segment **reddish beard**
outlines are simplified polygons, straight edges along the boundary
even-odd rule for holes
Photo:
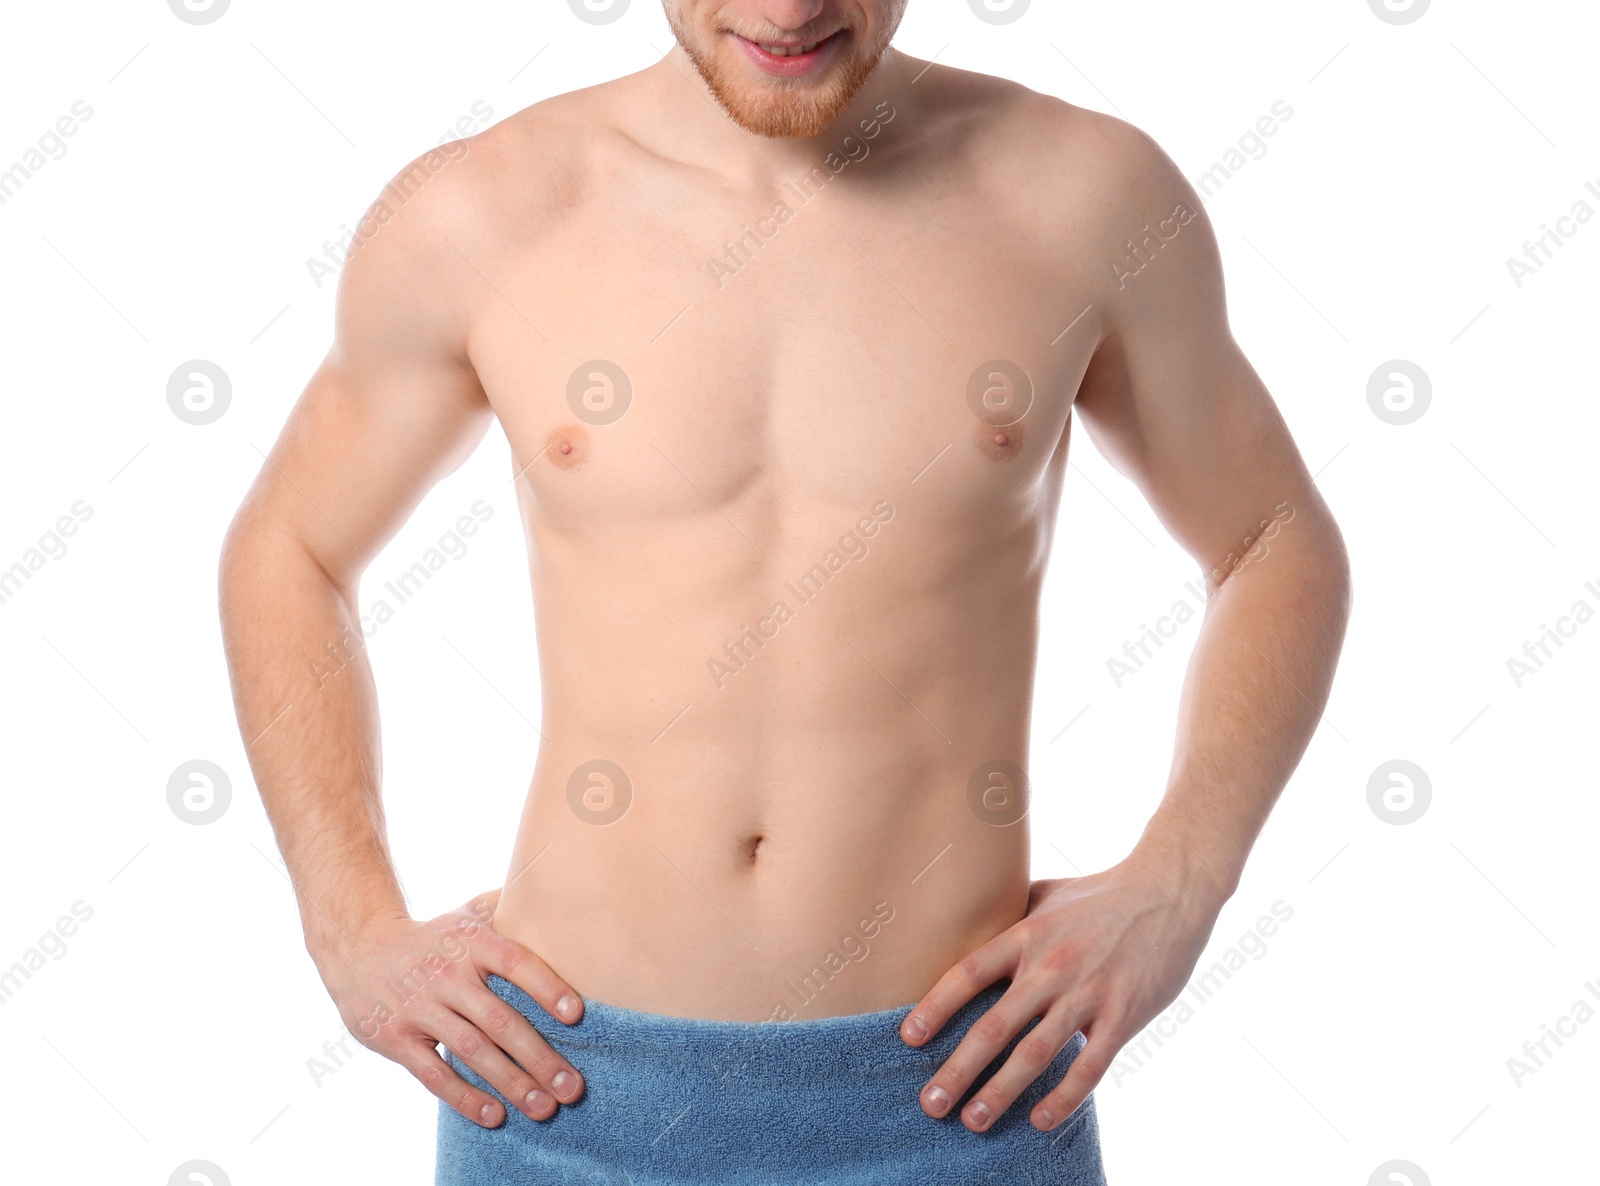
[[[879,42],[863,53],[859,48],[859,30],[851,26],[842,33],[848,42],[822,82],[809,78],[769,78],[765,84],[743,85],[714,57],[702,51],[688,30],[681,25],[675,5],[667,5],[667,14],[674,36],[721,108],[742,129],[767,138],[815,137],[832,125],[860,92],[880,62],[893,34],[893,24],[885,28]]]

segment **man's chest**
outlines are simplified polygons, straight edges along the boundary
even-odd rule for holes
[[[766,490],[798,503],[869,502],[892,484],[924,481],[966,507],[1016,497],[1040,480],[1062,440],[1070,405],[1093,349],[1099,321],[1085,284],[1059,275],[1016,233],[964,204],[909,201],[896,211],[854,212],[824,193],[803,204],[795,195],[746,210],[713,203],[642,214],[604,205],[533,247],[508,254],[472,327],[472,359],[533,492],[549,509],[573,515],[717,506]]]

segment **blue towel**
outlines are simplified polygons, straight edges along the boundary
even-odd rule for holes
[[[1105,1186],[1093,1097],[1051,1133],[1038,1132],[1027,1120],[1032,1107],[1060,1081],[1086,1040],[1077,1033],[1041,1076],[984,1133],[969,1132],[958,1119],[959,1108],[1004,1063],[1020,1034],[943,1119],[931,1118],[920,1109],[919,1092],[977,1018],[997,1001],[1008,982],[994,984],[970,1001],[921,1049],[905,1045],[897,1030],[912,1004],[872,1013],[784,1022],[736,1022],[674,1017],[631,1010],[589,999],[580,1023],[567,1027],[511,982],[491,975],[487,985],[522,1014],[584,1076],[585,1094],[544,1122],[531,1121],[447,1049],[447,1061],[464,1079],[500,1098],[508,1119],[496,1129],[485,1129],[440,1103],[435,1186],[717,1186],[965,1186],[971,1182],[1009,1186]]]

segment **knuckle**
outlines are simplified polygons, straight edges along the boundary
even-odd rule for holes
[[[1003,1042],[1006,1037],[1009,1027],[1005,1018],[996,1011],[989,1011],[973,1025],[972,1030],[979,1038],[992,1043]]]
[[[516,1100],[520,1100],[535,1088],[540,1086],[538,1076],[534,1076],[533,1072],[524,1070],[519,1066],[513,1070],[507,1085],[511,1091],[506,1093]]]
[[[1100,1080],[1108,1069],[1104,1056],[1086,1048],[1074,1060],[1070,1073],[1078,1080],[1092,1085]]]
[[[1058,1088],[1050,1093],[1042,1102],[1061,1123],[1074,1119],[1080,1105],[1074,1093]]]
[[[484,1050],[488,1043],[481,1033],[475,1029],[466,1029],[458,1032],[451,1043],[452,1047],[460,1057],[469,1062]]]
[[[507,1037],[513,1033],[521,1016],[508,1005],[502,1004],[490,1008],[485,1016],[483,1028],[492,1034],[501,1037]]]
[[[446,1081],[450,1078],[450,1074],[442,1063],[436,1062],[427,1062],[419,1068],[413,1068],[413,1073],[423,1085],[433,1094],[439,1095]]]
[[[1024,1064],[1030,1067],[1042,1067],[1049,1064],[1055,1055],[1054,1045],[1036,1033],[1026,1038],[1021,1044],[1018,1051]]]
[[[565,1061],[546,1046],[535,1053],[528,1066],[529,1072],[543,1084],[550,1084],[557,1073],[567,1069]]]
[[[508,972],[518,972],[529,968],[532,955],[526,947],[506,939],[501,956],[501,963]]]
[[[1051,972],[1059,972],[1068,969],[1077,961],[1077,956],[1070,946],[1063,945],[1051,948],[1036,957],[1034,962],[1041,968]]]
[[[519,1068],[511,1074],[506,1084],[502,1085],[502,1093],[509,1099],[524,1101],[530,1092],[542,1086],[533,1075]]]
[[[982,972],[982,964],[974,953],[963,958],[957,966],[960,973],[964,978],[971,980],[977,980]]]
[[[370,1035],[357,1032],[356,1039],[363,1047],[398,1061],[397,1052],[403,1045],[403,1035],[395,1035],[390,1027],[386,1027]]]

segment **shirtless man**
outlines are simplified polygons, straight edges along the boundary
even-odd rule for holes
[[[1217,245],[1201,203],[1169,157],[1132,126],[1005,81],[909,58],[888,45],[907,0],[664,0],[678,45],[647,70],[542,102],[407,170],[368,212],[374,228],[343,269],[334,347],[307,387],[231,528],[220,566],[223,621],[242,735],[299,898],[309,951],[350,1029],[440,1098],[439,1183],[580,1181],[1103,1182],[1091,1092],[1116,1055],[1184,986],[1268,813],[1315,729],[1343,638],[1350,595],[1345,547],[1271,399],[1228,331]],[[385,845],[375,692],[356,617],[361,573],[434,484],[466,460],[495,418],[505,430],[529,555],[542,697],[541,743],[503,886],[436,920],[411,919]],[[1096,446],[1136,485],[1204,574],[1210,595],[1183,691],[1174,760],[1160,807],[1125,860],[1092,876],[1030,882],[1026,777],[1039,600],[1076,410]],[[1106,559],[1070,550],[1064,562],[1091,575]]]

